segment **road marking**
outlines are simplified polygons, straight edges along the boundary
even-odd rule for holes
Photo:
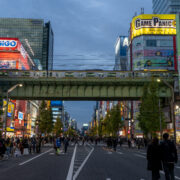
[[[146,153],[140,152],[138,153],[145,155],[146,155]]]
[[[147,158],[145,156],[137,154],[134,154],[134,155],[142,158]]]
[[[20,166],[25,164],[43,155],[53,150],[53,148],[49,149],[49,150],[38,155],[26,161],[19,164]]]
[[[107,154],[111,154],[113,153],[108,151]]]
[[[71,180],[72,179],[73,171],[74,164],[76,151],[77,149],[77,145],[76,143],[73,154],[71,161],[70,166],[66,180]]]
[[[180,169],[180,166],[175,166],[175,168]]]
[[[54,155],[56,153],[49,153],[49,155]]]
[[[124,154],[121,152],[117,151],[118,154]]]
[[[106,178],[106,180],[111,180],[111,178]]]
[[[164,171],[160,171],[161,174],[165,174]]]
[[[180,180],[180,177],[175,176],[175,180],[176,179]],[[165,174],[164,171],[160,171],[160,173],[164,175]]]
[[[94,149],[91,145],[92,149],[88,155],[83,162],[76,172],[73,177],[73,180],[77,180],[76,179],[78,176],[80,172],[84,166],[87,161],[94,150]],[[69,180],[71,179],[67,179],[65,180]],[[90,146],[90,145],[89,144],[89,146]]]

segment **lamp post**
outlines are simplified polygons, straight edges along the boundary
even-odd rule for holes
[[[5,126],[4,124],[5,130],[4,129],[5,134],[5,139],[6,137],[7,128],[6,130],[7,126],[7,115],[8,109],[9,97],[9,93],[13,91],[16,87],[21,87],[24,85],[20,84],[17,84],[13,86],[9,89],[8,90],[6,96],[6,101],[7,103],[5,109],[5,118],[4,122]]]
[[[174,100],[175,102],[174,93],[174,87],[166,81],[162,79],[161,79],[157,79],[157,82],[161,82],[161,80],[163,80],[162,81],[166,86],[170,88],[172,97],[171,100],[170,104],[171,110],[171,117],[173,125],[174,137],[174,141],[176,145],[176,125],[174,113]]]

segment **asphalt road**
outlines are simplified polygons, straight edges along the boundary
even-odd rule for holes
[[[78,146],[76,147],[73,145],[68,148],[67,154],[61,153],[58,157],[54,152],[53,148],[44,148],[41,154],[37,154],[24,156],[16,158],[12,158],[6,161],[0,161],[0,180],[60,180],[71,180],[71,178],[67,179],[67,177],[72,177],[73,180],[77,179],[78,180],[151,180],[151,173],[146,169],[147,165],[146,156],[146,150],[144,149],[139,150],[135,149],[129,149],[126,147],[120,148],[119,146],[116,153],[108,150],[101,145],[97,146],[88,144],[85,146]],[[176,179],[180,179],[180,162],[176,166],[175,171]],[[164,179],[164,175],[162,171],[161,175],[161,179]]]

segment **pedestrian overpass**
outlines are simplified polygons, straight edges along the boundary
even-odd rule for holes
[[[142,96],[144,84],[151,82],[152,78],[156,79],[160,78],[173,85],[175,81],[175,75],[173,74],[163,72],[135,72],[101,71],[93,71],[89,72],[85,71],[48,71],[50,72],[42,71],[12,71],[8,70],[4,71],[0,70],[0,97],[6,97],[8,89],[12,87],[17,84],[23,84],[22,88],[18,86],[12,91],[7,95],[12,99],[35,100],[54,100],[58,99],[65,100],[139,100]],[[161,98],[166,98],[171,97],[171,89],[165,84],[161,82],[158,93]]]

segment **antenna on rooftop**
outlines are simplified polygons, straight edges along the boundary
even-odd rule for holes
[[[144,8],[141,8],[141,14],[144,14]]]

